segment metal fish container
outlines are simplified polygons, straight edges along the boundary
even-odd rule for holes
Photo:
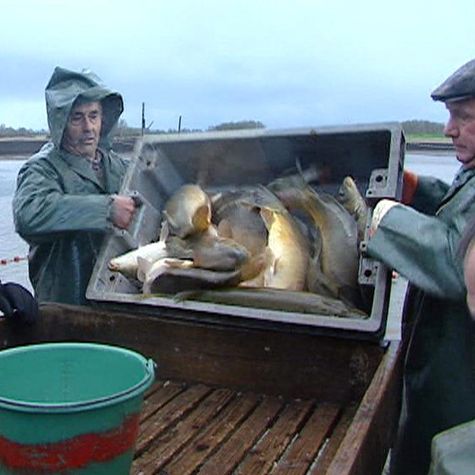
[[[163,206],[172,193],[185,183],[198,183],[209,193],[267,183],[280,176],[298,171],[316,170],[324,176],[317,188],[335,195],[345,176],[352,175],[370,207],[370,212],[379,199],[385,198],[399,199],[401,194],[404,161],[405,141],[400,125],[396,123],[379,123],[279,130],[258,129],[221,132],[148,135],[137,142],[131,164],[122,187],[122,193],[138,197],[142,204],[127,231],[116,231],[105,239],[88,286],[87,298],[98,305],[113,308],[133,308],[134,312],[175,319],[189,319],[233,325],[260,327],[276,326],[295,331],[311,331],[338,336],[347,336],[368,339],[380,339],[385,329],[391,283],[391,272],[384,265],[365,254],[365,240],[361,243],[358,281],[363,294],[367,296],[366,318],[315,314],[305,310],[289,311],[249,307],[244,300],[240,305],[209,302],[192,299],[178,300],[169,295],[144,296],[134,282],[119,274],[109,271],[108,264],[111,258],[156,240],[162,217]]]

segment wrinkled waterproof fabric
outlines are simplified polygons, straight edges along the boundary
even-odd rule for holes
[[[111,151],[109,143],[110,132],[122,113],[123,105],[121,96],[105,87],[97,76],[90,72],[79,73],[61,68],[56,68],[46,88],[46,102],[51,141],[43,146],[41,150],[27,161],[19,171],[16,190],[13,201],[13,213],[16,230],[29,245],[29,276],[39,302],[52,301],[75,304],[86,304],[85,291],[105,234],[113,228],[109,218],[112,204],[111,195],[119,192],[122,181],[129,162]],[[101,101],[103,108],[103,123],[99,147],[103,155],[103,180],[99,180],[86,159],[68,153],[60,148],[63,133],[73,104],[79,98],[94,101]]]
[[[432,458],[429,475],[473,475],[475,472],[475,420],[462,424],[436,435],[432,442]]]
[[[411,334],[405,365],[403,415],[397,444],[392,456],[392,474],[405,475],[427,474],[429,469],[431,441],[434,435],[449,428],[475,418],[475,331],[465,301],[462,260],[457,254],[459,239],[467,222],[475,212],[475,169],[459,172],[450,188],[441,181],[420,177],[414,203],[414,209],[403,205],[394,206],[383,218],[374,236],[368,243],[368,253],[387,264],[409,280],[411,284],[406,304],[406,313],[408,320],[404,329],[405,336]]]

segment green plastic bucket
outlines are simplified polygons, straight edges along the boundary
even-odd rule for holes
[[[25,346],[0,351],[0,474],[98,474],[124,475],[130,472],[139,425],[139,417],[144,392],[154,381],[154,362],[132,351],[112,346],[86,343],[54,343]]]

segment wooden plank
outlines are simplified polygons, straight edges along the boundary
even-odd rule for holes
[[[243,394],[238,394],[236,398],[219,414],[213,420],[203,432],[196,437],[188,447],[184,448],[176,458],[163,468],[163,472],[172,475],[189,475],[195,472],[197,469],[219,446],[242,422],[257,405],[259,401],[260,397],[253,393],[247,393]]]
[[[350,425],[356,411],[356,407],[354,405],[350,405],[343,408],[337,424],[332,431],[331,436],[321,449],[309,470],[308,475],[322,475],[326,474],[327,469],[334,457]]]
[[[241,461],[245,455],[273,422],[283,405],[283,401],[279,398],[273,397],[265,397],[256,409],[227,441],[221,446],[220,450],[204,463],[198,473],[204,475],[222,475],[231,474],[235,468]]]
[[[398,342],[392,342],[389,346],[385,355],[361,403],[336,455],[328,469],[327,475],[354,475],[358,474],[371,475],[379,475],[384,467],[388,449],[391,445],[396,429],[400,407],[402,387],[402,362],[403,346]]]
[[[152,445],[155,439],[162,433],[170,427],[177,423],[186,413],[190,411],[205,397],[211,392],[211,388],[203,385],[193,385],[181,393],[158,411],[156,412],[154,417],[148,419],[140,427],[138,439],[136,445],[136,456],[139,456]]]
[[[154,385],[154,391],[146,396],[143,403],[140,419],[141,424],[175,397],[186,389],[186,385],[183,383],[176,383],[168,381],[160,381]]]
[[[166,382],[162,380],[155,380],[155,381],[145,392],[144,397],[144,401],[149,397],[155,392],[159,390],[159,388]]]
[[[328,403],[323,403],[318,406],[301,431],[298,437],[293,441],[292,445],[273,471],[271,475],[301,475],[306,473],[320,449],[326,438],[330,436],[341,409],[339,405]]]
[[[185,419],[162,434],[154,441],[153,448],[134,461],[134,470],[138,470],[142,475],[151,475],[161,471],[162,467],[190,441],[195,434],[202,430],[208,423],[229,401],[232,397],[234,393],[228,389],[217,389],[207,396]]]
[[[248,454],[245,460],[238,466],[238,471],[240,475],[251,475],[268,473],[275,463],[280,457],[296,434],[304,423],[312,409],[314,401],[291,401],[279,415],[276,421]]]

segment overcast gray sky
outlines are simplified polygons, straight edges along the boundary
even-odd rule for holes
[[[140,126],[142,101],[146,103],[146,119],[159,129],[176,128],[180,114],[183,127],[204,129],[223,122],[243,120],[259,120],[270,128],[348,124],[421,119],[443,122],[446,117],[444,106],[430,100],[430,92],[459,66],[475,57],[475,0],[398,0],[287,0],[113,0],[0,0],[0,124],[38,129],[47,127],[43,90],[56,65],[72,69],[92,69],[111,87],[122,93],[125,103],[124,118],[130,126]]]

